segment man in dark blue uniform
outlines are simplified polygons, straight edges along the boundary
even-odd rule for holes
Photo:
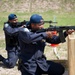
[[[20,72],[21,70],[22,75],[40,75],[44,73],[48,74],[49,75],[63,75],[64,71],[65,71],[63,66],[60,64],[50,61],[50,63],[47,63],[46,58],[43,53],[44,53],[45,43],[46,42],[52,43],[56,44],[61,43],[59,36],[53,36],[53,35],[51,31],[42,32],[38,33],[35,32],[38,30],[43,28],[44,21],[43,20],[42,16],[38,15],[39,14],[35,14],[31,16],[30,20],[27,24],[27,27],[24,32],[22,31],[19,32],[19,36],[18,36],[20,48],[21,48],[20,58],[19,67]],[[64,33],[65,38],[68,34],[69,33],[71,33],[75,30],[71,30],[64,32]]]
[[[21,25],[19,24],[17,16],[14,14],[10,14],[8,17],[8,21],[4,24],[4,28],[3,28],[5,35],[6,48],[8,57],[6,60],[1,54],[0,57],[0,61],[2,61],[6,67],[11,68],[13,68],[15,66],[18,59],[18,56],[20,49],[18,42],[18,37],[17,37],[19,29],[21,28]]]

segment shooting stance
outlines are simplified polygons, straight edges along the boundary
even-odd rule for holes
[[[63,66],[61,64],[50,61],[50,63],[47,62],[46,59],[45,55],[42,53],[44,53],[44,49],[46,44],[45,44],[46,42],[50,43],[57,44],[61,43],[61,41],[59,37],[60,36],[54,36],[52,32],[50,31],[40,32],[38,33],[37,31],[44,28],[44,21],[42,17],[43,16],[37,15],[39,14],[35,14],[30,17],[30,21],[27,23],[27,27],[24,32],[22,31],[19,32],[19,38],[18,36],[19,42],[19,43],[21,50],[20,56],[19,60],[20,58],[19,65],[19,70],[20,70],[22,75],[40,75],[44,73],[48,74],[49,75],[63,75],[63,74],[65,70]],[[64,33],[65,39],[70,32],[70,35],[73,31],[74,33],[74,30],[69,30],[65,32]]]
[[[18,41],[18,35],[17,37],[18,33],[18,32],[21,27],[21,25],[19,24],[17,16],[15,14],[11,14],[8,16],[8,20],[9,21],[5,22],[3,30],[4,30],[5,36],[6,47],[7,55],[8,56],[6,60],[1,54],[0,57],[0,61],[2,61],[7,68],[13,68],[15,66],[18,59],[18,55],[20,51],[20,49]]]

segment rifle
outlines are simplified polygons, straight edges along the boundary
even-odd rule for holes
[[[44,23],[51,23],[49,24],[53,23],[57,23],[58,22],[54,22],[50,20],[51,21],[44,21]]]
[[[37,33],[49,31],[57,31],[59,34],[60,39],[62,43],[65,42],[65,37],[63,33],[63,29],[64,30],[74,29],[75,31],[75,26],[51,26],[45,29],[41,29],[35,32]]]
[[[16,25],[16,27],[26,26],[24,25],[28,22],[25,20],[21,22],[18,22]]]
[[[26,24],[28,22],[30,22],[25,20],[21,22],[19,22],[14,26],[18,27],[25,26],[26,27],[25,23]],[[51,23],[49,24],[53,23],[57,23],[58,22],[54,22],[50,20],[51,21],[44,21],[44,23]]]

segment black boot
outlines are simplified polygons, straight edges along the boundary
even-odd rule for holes
[[[3,61],[4,59],[4,58],[1,54],[0,56],[0,61]]]

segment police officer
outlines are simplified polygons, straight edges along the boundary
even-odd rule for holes
[[[2,61],[6,67],[11,68],[13,68],[15,66],[18,59],[18,56],[20,49],[18,42],[18,35],[17,37],[18,33],[18,32],[21,27],[19,24],[18,19],[16,15],[17,14],[11,14],[8,16],[8,20],[9,21],[5,22],[3,30],[4,30],[5,36],[6,48],[8,57],[6,60],[1,54],[0,57],[0,61]]]
[[[18,37],[21,50],[20,57],[20,63],[19,68],[22,74],[23,75],[40,75],[44,73],[48,74],[49,75],[63,75],[63,74],[65,70],[63,66],[61,64],[50,61],[49,64],[46,60],[46,58],[43,53],[44,53],[45,44],[45,40],[47,42],[56,44],[61,43],[59,36],[53,36],[52,32],[50,31],[42,32],[38,33],[36,32],[40,29],[43,29],[44,20],[43,20],[42,16],[41,16],[37,14],[33,14],[30,18],[30,20],[27,24],[26,32],[25,30],[24,32],[22,31],[19,32],[19,36]],[[71,31],[64,32],[64,34],[65,38],[68,34],[69,33],[71,33],[75,31],[73,30],[69,30]]]

